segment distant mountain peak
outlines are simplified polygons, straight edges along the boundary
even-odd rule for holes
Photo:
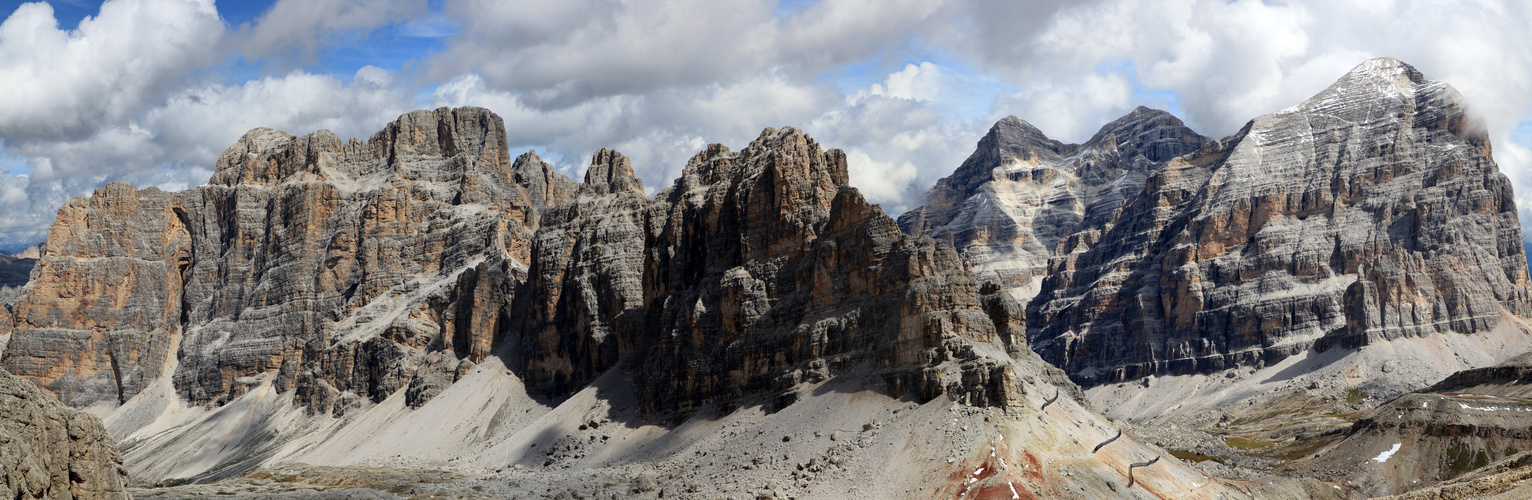
[[[952,242],[983,281],[1011,290],[1019,298],[1030,298],[1060,240],[1118,206],[1128,194],[1140,188],[1149,174],[1169,159],[1198,150],[1207,139],[1186,127],[1182,121],[1166,111],[1141,106],[1105,125],[1085,144],[1067,144],[1051,139],[1022,119],[1011,115],[999,120],[979,142],[974,153],[949,176],[940,180],[928,193],[926,205],[900,216],[900,227],[909,234],[926,235]]]

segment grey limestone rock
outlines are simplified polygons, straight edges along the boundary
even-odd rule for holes
[[[717,144],[694,156],[673,186],[655,196],[648,258],[650,307],[648,328],[655,344],[640,360],[641,400],[649,411],[682,410],[750,394],[785,394],[805,377],[825,377],[867,362],[887,372],[892,394],[913,391],[927,399],[944,394],[982,404],[1004,405],[1006,390],[1016,390],[1014,372],[977,360],[967,342],[992,342],[997,332],[980,301],[978,286],[951,247],[928,238],[912,238],[900,232],[895,222],[848,185],[844,152],[823,149],[798,129],[766,129],[758,139],[737,154]],[[973,384],[947,384],[931,366],[950,360],[967,361],[964,378]]]
[[[126,487],[128,478],[115,442],[96,417],[67,408],[25,380],[0,370],[0,493],[7,498],[68,499],[131,499]]]
[[[1447,84],[1426,80],[1417,70],[1396,60],[1384,58],[1365,62],[1319,94],[1297,106],[1252,120],[1238,133],[1171,162],[1148,177],[1145,187],[1106,221],[1065,238],[1027,315],[1033,349],[1083,383],[1099,384],[1157,374],[1184,374],[1271,363],[1310,348],[1354,347],[1377,341],[1449,331],[1463,333],[1485,332],[1499,323],[1503,312],[1523,316],[1531,313],[1526,260],[1509,180],[1496,168],[1483,124],[1467,112],[1460,95]]]
[[[1025,323],[1017,301],[980,290],[950,246],[904,235],[892,219],[849,187],[844,153],[822,148],[796,128],[768,129],[742,152],[715,145],[694,157],[676,184],[650,200],[625,156],[604,148],[594,155],[583,184],[575,184],[530,152],[510,160],[500,119],[482,109],[463,108],[407,113],[366,142],[341,140],[325,130],[299,137],[268,129],[254,129],[224,153],[209,184],[175,194],[117,184],[67,204],[49,237],[35,282],[20,292],[13,345],[0,361],[74,406],[125,402],[158,376],[170,376],[179,397],[196,404],[221,405],[267,383],[312,411],[336,414],[403,391],[406,405],[420,407],[489,355],[499,355],[535,396],[562,399],[619,365],[633,377],[646,412],[664,413],[756,395],[790,401],[793,387],[867,365],[885,376],[888,391],[928,399],[944,394],[976,404],[1006,405],[1020,385],[1004,359],[985,359],[970,343],[999,340],[1017,356]]]
[[[343,141],[325,130],[299,137],[268,129],[253,129],[222,155],[210,183],[177,194],[116,184],[65,204],[44,248],[36,282],[23,289],[17,303],[13,341],[0,363],[74,406],[125,402],[164,371],[171,354],[179,360],[173,375],[175,390],[190,402],[216,404],[238,396],[268,376],[279,391],[293,390],[312,409],[329,412],[346,392],[378,401],[400,389],[417,386],[416,396],[428,397],[443,377],[450,381],[460,359],[475,363],[493,352],[506,328],[507,304],[523,274],[541,208],[566,201],[574,186],[530,152],[512,162],[506,151],[501,118],[476,107],[407,113],[365,142]]]
[[[1000,120],[978,144],[976,151],[950,176],[942,179],[927,192],[927,204],[899,217],[900,227],[909,234],[929,236],[953,245],[980,281],[997,284],[1023,302],[1035,295],[1059,243],[1082,228],[1102,224],[1130,197],[1142,189],[1146,179],[1172,158],[1195,151],[1207,140],[1183,125],[1180,120],[1163,111],[1142,107],[1104,126],[1085,144],[1066,144],[1050,139],[1030,124],[1013,116]]]
[[[534,240],[525,289],[517,294],[516,316],[523,318],[520,329],[520,348],[517,357],[525,381],[533,391],[551,396],[571,393],[617,364],[621,357],[631,352],[639,339],[646,302],[644,282],[649,200],[634,173],[629,159],[616,151],[602,148],[594,156],[585,178],[568,202],[546,210]]]
[[[763,396],[787,404],[797,383],[818,381],[866,364],[885,373],[891,393],[915,392],[927,399],[948,393],[983,404],[1004,405],[1016,379],[998,363],[983,364],[966,342],[994,340],[998,333],[972,279],[949,246],[902,235],[894,222],[848,186],[844,155],[838,150],[826,151],[796,128],[768,129],[742,152],[714,144],[691,160],[680,179],[652,200],[644,195],[627,158],[611,150],[599,150],[572,200],[542,212],[524,287],[517,291],[512,315],[523,319],[514,363],[530,390],[550,399],[569,395],[605,372],[621,365],[636,386],[644,412],[662,413],[714,404],[731,405],[742,397]],[[1019,305],[1007,297],[993,297],[994,313],[1006,323],[999,336],[1012,345],[1018,344],[1024,329]],[[928,367],[951,360],[964,365],[956,373],[972,384],[942,378]]]
[[[121,403],[161,375],[160,368],[173,356],[174,342],[182,330],[180,308],[185,292],[183,278],[191,258],[192,242],[177,195],[151,188],[140,191],[124,183],[115,183],[97,190],[94,197],[72,199],[62,207],[34,273],[38,277],[22,289],[12,307],[15,332],[0,364],[15,375],[30,380],[68,405],[82,407],[99,402]]]

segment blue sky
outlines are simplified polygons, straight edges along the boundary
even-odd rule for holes
[[[534,149],[576,179],[594,149],[611,146],[629,155],[647,187],[665,186],[707,142],[741,147],[766,127],[799,126],[828,146],[847,150],[854,185],[894,215],[923,203],[923,191],[958,165],[994,120],[1016,114],[1061,141],[1082,142],[1103,124],[1141,105],[1167,109],[1207,136],[1229,135],[1250,119],[1303,101],[1367,58],[1392,55],[1414,65],[1430,78],[1452,83],[1487,121],[1498,162],[1521,193],[1532,192],[1532,39],[1532,7],[1492,0],[1371,0],[1358,2],[1227,0],[765,0],[648,2],[628,0],[322,0],[216,3],[211,0],[113,0],[101,2],[0,3],[0,251],[40,241],[59,204],[112,181],[179,190],[206,182],[218,155],[248,129],[263,126],[301,135],[324,127],[344,137],[367,137],[404,111],[442,106],[483,105],[504,117],[513,150]],[[1532,203],[1519,196],[1525,219],[1532,219]]]

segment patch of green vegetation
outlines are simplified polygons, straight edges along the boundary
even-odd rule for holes
[[[1268,423],[1270,421],[1285,417],[1291,416],[1295,413],[1288,409],[1279,408],[1274,410],[1268,411],[1257,415],[1241,417],[1236,419],[1229,424],[1230,427],[1237,427]]]
[[[1355,422],[1361,418],[1366,412],[1350,412],[1344,413],[1332,411],[1329,415],[1330,416],[1350,422]]]
[[[1369,397],[1366,393],[1354,388],[1347,390],[1345,400],[1346,398],[1347,403],[1354,404],[1358,404],[1360,403]]]
[[[190,478],[181,478],[177,479],[168,479],[156,484],[156,487],[175,487],[190,484],[194,481]]]
[[[1262,456],[1283,460],[1298,460],[1309,456],[1340,439],[1341,435],[1337,434],[1332,436],[1323,436],[1295,442],[1278,448],[1266,451]]]
[[[1226,444],[1231,447],[1242,450],[1251,450],[1265,448],[1275,445],[1275,442],[1234,436],[1227,436],[1225,439]]]
[[[1169,451],[1172,456],[1185,461],[1195,462],[1214,461],[1220,463],[1224,463],[1223,459],[1219,457],[1214,457],[1200,454],[1195,452],[1184,450],[1171,449]]]
[[[1449,466],[1453,471],[1466,472],[1486,466],[1489,462],[1488,454],[1483,450],[1475,450],[1467,444],[1455,440],[1448,448],[1447,457],[1450,462]]]
[[[1236,428],[1243,427],[1255,427],[1255,431],[1271,430],[1289,425],[1295,421],[1306,420],[1317,416],[1329,405],[1324,397],[1307,395],[1299,392],[1280,396],[1261,405],[1245,411],[1228,423],[1228,427]]]

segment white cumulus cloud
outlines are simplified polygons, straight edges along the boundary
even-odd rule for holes
[[[60,30],[51,6],[43,2],[23,4],[0,24],[0,113],[0,135],[10,143],[84,136],[92,132],[100,123],[125,120],[182,80],[189,72],[210,62],[208,48],[217,44],[225,29],[210,0],[114,0],[103,3],[99,15],[81,20],[76,30]]]

